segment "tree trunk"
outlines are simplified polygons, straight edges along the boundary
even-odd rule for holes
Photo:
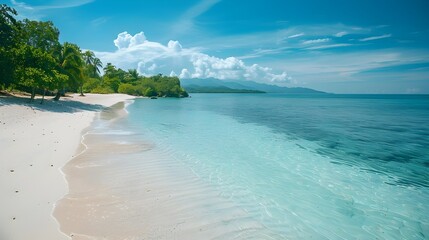
[[[57,92],[54,98],[53,99],[54,101],[58,101],[60,99],[61,95],[61,91],[59,90],[57,90]]]
[[[44,98],[46,93],[46,89],[43,89],[43,93],[42,98],[40,104],[43,104]]]
[[[35,87],[33,87],[32,90],[31,97],[30,101],[32,102],[34,100],[35,96]]]
[[[80,88],[80,96],[85,96],[83,93],[83,85],[81,85]]]

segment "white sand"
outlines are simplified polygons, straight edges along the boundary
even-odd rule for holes
[[[68,186],[60,169],[77,153],[80,142],[82,131],[90,125],[96,113],[104,106],[110,106],[119,102],[133,97],[121,94],[103,95],[87,94],[84,98],[74,94],[72,98],[63,98],[58,102],[48,101],[41,106],[38,101],[28,104],[28,99],[22,99],[7,97],[0,97],[0,240],[17,240],[30,239],[34,240],[71,239],[59,231],[59,226],[52,214],[55,203],[68,192]]]

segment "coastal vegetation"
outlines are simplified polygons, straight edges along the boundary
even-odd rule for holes
[[[59,43],[60,32],[51,21],[17,20],[16,10],[4,4],[0,4],[0,90],[16,90],[29,93],[32,101],[38,93],[42,95],[41,104],[46,95],[55,95],[54,100],[58,100],[68,92],[78,92],[83,96],[85,92],[96,93],[124,93],[138,96],[181,97],[188,97],[187,93],[180,85],[180,80],[176,77],[170,77],[161,75],[151,76],[140,76],[136,69],[123,70],[108,62],[104,67],[100,59],[91,51],[82,49],[77,45],[69,42]]]

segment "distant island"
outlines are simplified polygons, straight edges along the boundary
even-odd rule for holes
[[[259,83],[251,81],[235,80],[222,80],[211,78],[206,79],[181,79],[181,85],[187,92],[192,93],[277,93],[300,94],[325,94],[325,92],[314,90],[314,89],[298,87],[291,88],[287,87],[282,87],[274,85]]]
[[[207,86],[193,85],[190,85],[186,86],[186,91],[190,93],[265,93],[267,92],[257,90],[243,89],[235,89],[223,86]]]

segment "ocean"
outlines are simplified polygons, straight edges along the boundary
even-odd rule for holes
[[[162,239],[429,239],[429,95],[350,95],[326,94],[304,95],[266,94],[192,94],[191,98],[180,99],[164,98],[156,99],[136,99],[126,105],[127,114],[102,114],[85,136],[87,149],[104,149],[96,153],[84,152],[72,165],[71,172],[84,171],[95,181],[82,195],[76,194],[72,198],[88,198],[88,191],[95,190],[94,199],[104,199],[93,205],[93,217],[105,227],[123,224],[103,236],[127,236],[127,240],[144,237]],[[95,236],[102,234],[86,228],[83,235]],[[72,194],[74,184],[69,182]]]

